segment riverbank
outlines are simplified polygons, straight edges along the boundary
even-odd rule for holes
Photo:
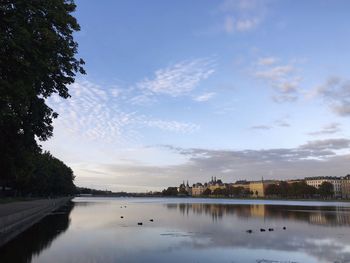
[[[72,199],[71,197],[62,197],[64,198],[46,199],[42,199],[30,201],[13,202],[4,204],[0,204],[0,246],[8,242],[40,220],[48,214],[62,206]]]

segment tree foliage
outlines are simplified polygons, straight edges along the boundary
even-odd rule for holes
[[[67,85],[72,84],[77,73],[85,73],[83,67],[84,61],[75,57],[78,45],[73,38],[73,32],[80,30],[79,24],[71,14],[77,8],[72,0],[48,0],[44,1],[26,0],[3,0],[0,4],[0,146],[0,163],[2,184],[16,186],[18,182],[26,181],[33,170],[32,160],[37,157],[41,150],[36,140],[46,140],[52,136],[53,129],[52,121],[58,114],[46,104],[46,99],[55,93],[62,98],[68,98],[69,94]]]
[[[167,196],[177,196],[178,194],[177,188],[175,187],[168,187],[168,188],[163,190],[162,193],[162,195]]]
[[[203,191],[202,195],[204,196],[208,196],[212,194],[211,190],[208,188],[207,188]]]
[[[271,197],[295,198],[309,198],[313,197],[317,194],[317,190],[315,187],[308,185],[304,181],[300,182],[294,182],[290,184],[286,182],[283,181],[277,184],[271,184],[266,187],[265,192],[266,196]]]
[[[320,195],[321,196],[325,198],[332,197],[334,195],[333,184],[329,182],[323,182],[319,187],[318,191]]]

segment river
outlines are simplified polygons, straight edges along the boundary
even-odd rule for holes
[[[77,197],[70,204],[51,214],[6,245],[0,248],[0,262],[30,262],[39,263],[56,262],[67,263],[75,262],[79,263],[100,262],[108,263],[117,262],[226,262],[283,263],[302,262],[309,263],[332,262],[350,262],[350,203],[340,202],[315,202],[248,200],[173,198],[113,198]]]

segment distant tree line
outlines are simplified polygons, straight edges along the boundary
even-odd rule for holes
[[[85,73],[83,67],[84,61],[75,57],[77,50],[77,44],[73,38],[74,31],[80,30],[79,25],[71,13],[75,11],[76,6],[72,0],[48,0],[44,1],[26,0],[7,0],[0,2],[0,170],[0,185],[2,189],[9,188],[14,189],[16,193],[27,194],[33,193],[38,195],[63,194],[71,193],[74,187],[73,182],[74,177],[71,169],[62,162],[48,153],[43,153],[37,141],[45,141],[53,135],[52,121],[59,115],[47,105],[46,101],[53,93],[64,99],[69,98],[68,85],[73,83],[77,73]]]
[[[303,198],[307,199],[308,198],[319,197],[326,198],[333,197],[334,193],[334,189],[332,184],[328,182],[324,182],[320,185],[318,189],[315,187],[308,185],[304,181],[300,182],[295,182],[290,184],[283,181],[277,184],[269,184],[265,190],[265,195],[269,197],[288,198]]]
[[[334,195],[333,185],[328,182],[323,182],[318,189],[312,186],[308,185],[304,181],[300,182],[289,183],[282,181],[275,184],[270,184],[266,187],[265,192],[265,196],[269,198],[286,198],[305,199],[318,197],[327,198],[333,197]],[[202,196],[207,197],[211,196],[218,197],[244,198],[248,198],[258,194],[240,186],[238,188],[231,185],[226,185],[225,187],[219,188],[214,189],[213,191],[207,188],[203,191]],[[183,189],[177,190],[177,187],[169,187],[161,192],[163,196],[184,196],[189,194]]]

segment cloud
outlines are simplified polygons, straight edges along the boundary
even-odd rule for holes
[[[236,25],[237,32],[238,31],[242,32],[246,31],[249,31],[255,28],[256,28],[260,21],[258,18],[252,18],[250,19],[243,19],[237,20]]]
[[[282,119],[275,120],[275,124],[280,127],[288,127],[292,126],[286,121],[286,118],[280,118]]]
[[[251,126],[251,129],[260,130],[268,130],[272,128],[271,126],[267,125],[254,125],[256,126]]]
[[[241,32],[249,31],[255,28],[259,25],[260,20],[256,18],[246,19],[236,19],[230,16],[228,16],[225,18],[224,25],[224,30],[226,33]]]
[[[333,139],[319,140],[311,141],[305,144],[300,146],[301,149],[306,149],[314,151],[317,150],[317,151],[324,150],[337,150],[348,149],[350,146],[350,141],[349,139],[345,139],[339,138],[341,139]]]
[[[260,58],[257,63],[258,65],[265,66],[269,66],[275,64],[278,60],[277,58],[273,57],[262,57],[264,58]]]
[[[224,32],[230,34],[236,32],[245,32],[250,31],[256,28],[261,24],[264,19],[266,12],[267,8],[266,1],[258,1],[250,0],[252,1],[242,0],[224,0],[220,5],[218,9],[220,13],[224,14],[224,22],[222,27]]]
[[[278,66],[266,69],[262,71],[257,71],[255,74],[257,77],[271,81],[278,81],[283,78],[285,78],[287,77],[289,73],[293,72],[295,70],[293,66],[289,65],[284,65],[282,66]]]
[[[257,180],[263,177],[266,179],[277,179],[300,178],[311,176],[341,176],[348,173],[348,164],[350,160],[350,140],[342,138],[331,139],[311,141],[294,148],[267,149],[253,150],[219,150],[199,148],[183,148],[166,145],[161,147],[167,149],[173,153],[185,157],[184,161],[178,164],[160,165],[126,164],[101,164],[98,169],[110,175],[106,180],[106,185],[115,183],[132,186],[143,186],[138,190],[141,191],[153,187],[159,190],[168,186],[175,186],[184,180],[188,180],[192,183],[208,181],[212,175],[222,179],[226,182],[233,182],[240,179]],[[346,151],[346,154],[336,154],[340,150]],[[121,188],[116,188],[112,190],[124,190]]]
[[[310,135],[314,136],[327,135],[337,133],[341,130],[340,128],[340,124],[338,123],[330,123],[330,124],[323,126],[321,130],[313,132],[307,133]]]
[[[339,77],[330,77],[325,83],[316,88],[314,95],[322,97],[329,106],[334,113],[338,115],[343,117],[350,116],[350,80],[343,79]]]
[[[151,79],[147,78],[140,82],[136,84],[136,87],[144,92],[143,96],[151,96],[157,94],[170,95],[168,96],[176,97],[186,95],[188,94],[196,88],[197,88],[200,82],[206,79],[215,72],[213,62],[208,59],[194,59],[196,60],[184,61],[180,62],[163,69],[159,69],[154,73],[154,77]]]
[[[276,127],[284,127],[282,128],[290,127],[290,125],[286,120],[288,117],[289,116],[275,120],[272,124],[268,124],[256,125],[250,127],[250,129],[261,130],[268,130],[272,129]]]
[[[199,130],[200,126],[195,124],[190,123],[186,123],[174,121],[154,120],[147,120],[143,123],[147,126],[150,127],[160,128],[159,129],[167,131],[173,131],[183,133],[192,133],[198,130]]]
[[[281,64],[277,64],[278,59],[273,57],[269,57],[265,58],[261,58],[254,64],[258,67],[253,69],[254,73],[252,74],[257,78],[263,81],[275,90],[277,94],[272,96],[273,101],[278,103],[287,102],[292,102],[297,100],[301,82],[302,80],[294,63]]]
[[[175,120],[165,120],[138,113],[134,108],[132,111],[128,105],[130,100],[137,98],[133,91],[105,87],[100,86],[88,81],[81,81],[70,86],[71,98],[66,100],[61,99],[56,96],[51,97],[48,102],[53,109],[59,113],[59,118],[55,120],[55,130],[60,130],[63,132],[67,132],[92,140],[98,140],[106,142],[122,143],[127,142],[137,142],[141,136],[139,131],[145,128],[156,128],[165,131],[183,133],[192,133],[200,129],[199,125],[192,123]],[[152,100],[152,97],[145,97]]]
[[[207,92],[209,93],[205,93],[194,98],[195,101],[200,102],[205,102],[209,100],[214,97],[216,93],[212,92]]]

